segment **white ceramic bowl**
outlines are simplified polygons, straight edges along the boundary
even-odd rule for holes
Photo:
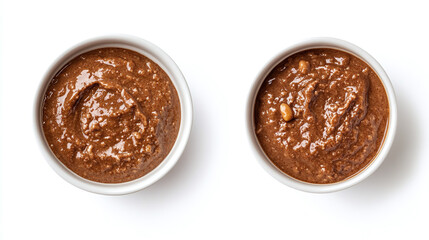
[[[175,62],[163,51],[160,48],[149,42],[139,38],[127,35],[116,35],[114,36],[107,36],[91,39],[80,43],[72,47],[57,58],[47,71],[43,78],[37,93],[35,104],[35,126],[37,138],[44,155],[50,166],[64,179],[75,186],[90,192],[109,195],[118,195],[131,193],[142,189],[154,183],[170,171],[179,159],[187,143],[191,131],[193,114],[191,95],[185,79]],[[42,116],[43,97],[49,83],[55,74],[68,62],[80,54],[99,48],[105,47],[119,47],[135,51],[149,58],[156,63],[168,74],[176,89],[180,100],[181,114],[181,120],[179,132],[175,143],[167,157],[152,171],[140,178],[129,182],[112,184],[95,182],[82,178],[70,170],[58,160],[52,152],[47,143],[44,135],[41,122]]]
[[[253,148],[258,161],[265,170],[277,180],[293,188],[307,192],[320,193],[324,193],[338,191],[352,186],[360,182],[372,174],[381,164],[385,158],[393,142],[397,124],[397,106],[394,91],[389,78],[379,63],[370,55],[367,52],[353,44],[339,39],[331,38],[312,38],[289,47],[275,56],[263,67],[252,86],[248,100],[246,115],[247,125],[247,131]],[[372,162],[362,170],[351,177],[339,182],[330,184],[316,184],[304,182],[291,177],[278,169],[268,158],[260,146],[254,130],[254,105],[256,96],[261,85],[266,77],[276,65],[288,57],[298,52],[315,48],[326,48],[337,49],[354,55],[366,62],[378,75],[382,81],[388,97],[390,111],[387,134],[378,154]]]

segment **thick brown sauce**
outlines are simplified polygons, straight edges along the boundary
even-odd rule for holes
[[[275,67],[266,78],[258,93],[254,109],[255,131],[260,144],[265,153],[275,166],[288,175],[299,180],[312,183],[334,183],[345,179],[355,174],[365,167],[373,160],[382,144],[387,129],[389,113],[388,100],[383,84],[375,72],[364,62],[356,57],[341,51],[330,49],[314,49],[297,53],[289,57]],[[280,112],[280,106],[283,102],[292,108],[293,119],[286,122]]]
[[[158,166],[169,153],[175,142],[180,125],[180,102],[175,88],[167,74],[156,64],[145,56],[129,50],[117,48],[102,48],[85,53],[72,60],[56,74],[49,85],[44,98],[43,111],[43,128],[46,139],[51,149],[58,159],[71,170],[82,177],[94,181],[106,183],[115,183],[124,182],[136,179],[148,173]]]

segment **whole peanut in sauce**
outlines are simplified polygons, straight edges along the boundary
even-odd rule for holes
[[[302,51],[287,58],[275,67],[268,75],[261,86],[257,95],[254,110],[255,131],[260,145],[267,156],[276,167],[286,174],[294,178],[305,182],[322,184],[339,182],[352,176],[367,166],[374,159],[383,143],[388,124],[389,111],[387,95],[381,80],[368,64],[348,53],[332,49],[321,48]]]
[[[82,177],[94,181],[105,183],[117,183],[131,181],[147,174],[159,165],[168,154],[173,146],[177,137],[180,125],[180,104],[177,92],[169,77],[162,68],[148,58],[134,51],[118,48],[101,48],[79,55],[64,66],[52,79],[44,96],[43,109],[43,128],[46,139],[52,151],[61,162],[72,171]]]

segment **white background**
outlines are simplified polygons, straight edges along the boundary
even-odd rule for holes
[[[259,3],[224,1],[205,2],[201,1],[79,1],[15,1],[9,0],[0,5],[2,21],[1,45],[0,118],[1,236],[5,239],[266,239],[388,239],[393,238],[428,239],[429,191],[429,107],[429,32],[429,8],[421,2],[403,1],[399,4],[389,1],[296,1],[263,1]],[[172,171],[157,183],[137,193],[118,197],[103,196],[85,192],[64,181],[48,166],[37,146],[33,128],[33,103],[36,89],[44,72],[56,57],[69,47],[87,38],[114,33],[132,34],[153,42],[164,50],[174,59],[185,75],[193,97],[195,114],[193,129],[188,145],[181,159]],[[249,89],[257,73],[271,57],[290,45],[302,39],[316,36],[338,37],[356,44],[367,51],[379,61],[390,77],[397,94],[399,121],[396,139],[390,153],[380,169],[365,181],[352,188],[332,194],[309,194],[292,189],[276,181],[261,168],[252,154],[245,130],[244,108]]]

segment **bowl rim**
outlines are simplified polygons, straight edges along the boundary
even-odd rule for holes
[[[375,172],[385,159],[393,143],[397,126],[397,104],[394,89],[388,76],[380,64],[371,55],[361,48],[349,42],[337,38],[325,37],[315,37],[303,40],[284,49],[272,57],[263,67],[259,72],[254,80],[249,92],[246,109],[246,130],[253,152],[262,168],[273,177],[282,183],[290,187],[303,191],[313,193],[326,193],[338,191],[348,188],[362,181]],[[389,106],[389,112],[388,125],[385,137],[381,147],[380,147],[376,156],[368,165],[355,174],[348,178],[339,182],[328,184],[317,184],[301,181],[292,177],[281,171],[271,162],[262,149],[256,136],[254,129],[254,105],[257,94],[263,81],[272,69],[289,56],[302,51],[317,48],[327,48],[340,50],[356,56],[368,64],[377,74],[380,78],[384,86],[388,98]]]
[[[193,117],[193,105],[190,91],[186,81],[182,73],[176,63],[162,49],[150,42],[136,36],[121,34],[95,37],[85,40],[74,45],[63,52],[50,64],[42,78],[36,93],[34,104],[34,125],[36,138],[44,157],[53,170],[66,181],[75,186],[89,192],[107,195],[120,195],[132,193],[145,188],[156,182],[168,173],[175,165],[184,151],[189,138],[192,127]],[[169,76],[179,96],[181,111],[181,119],[179,131],[175,143],[167,156],[157,167],[147,174],[137,179],[131,181],[120,183],[102,183],[89,180],[78,175],[66,167],[52,152],[45,138],[42,125],[42,114],[43,98],[50,82],[53,76],[68,62],[79,55],[86,52],[104,47],[116,47],[128,49],[139,53],[149,58],[160,66]]]

